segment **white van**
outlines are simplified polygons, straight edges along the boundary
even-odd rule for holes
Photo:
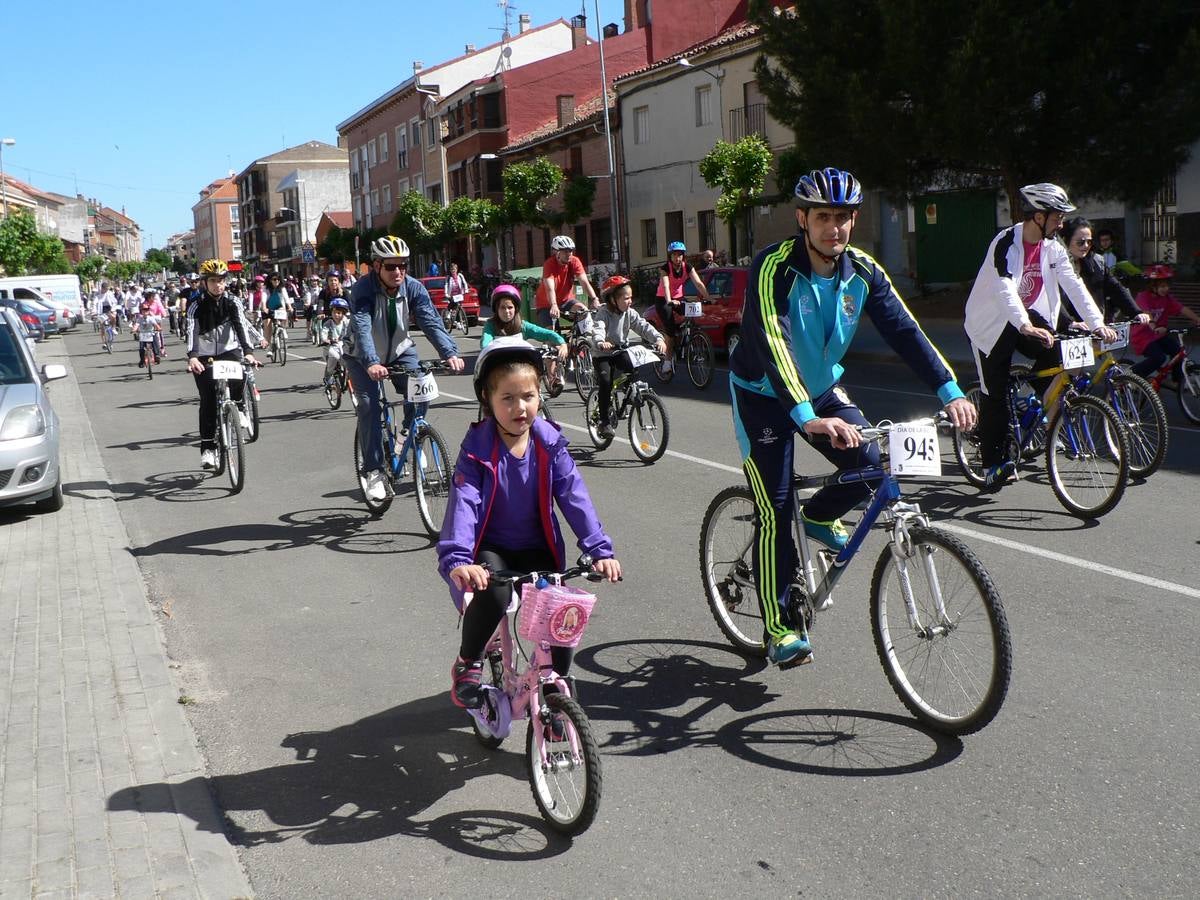
[[[17,298],[22,298],[21,289],[36,291],[43,298],[52,302],[56,306],[65,306],[70,312],[76,325],[83,321],[83,304],[81,286],[78,276],[71,274],[54,274],[52,275],[31,275],[0,278],[0,288],[9,288]],[[40,299],[30,295],[29,299]]]

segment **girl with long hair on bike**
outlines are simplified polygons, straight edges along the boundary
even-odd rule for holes
[[[463,615],[460,649],[451,669],[453,703],[462,708],[480,706],[483,650],[500,622],[511,597],[508,586],[489,586],[489,571],[562,571],[566,564],[565,544],[553,506],[557,505],[575,533],[579,550],[595,559],[594,569],[614,583],[622,574],[610,540],[598,518],[581,475],[558,427],[538,416],[542,362],[540,351],[515,335],[495,339],[478,355],[474,376],[475,393],[488,414],[470,427],[463,441],[453,476],[450,500],[438,547],[439,571],[449,584],[456,607],[462,612],[464,591],[476,593]],[[571,663],[572,649],[556,646],[552,651],[555,672],[566,676]]]

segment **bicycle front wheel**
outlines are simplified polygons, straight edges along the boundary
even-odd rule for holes
[[[581,400],[586,402],[589,395],[596,386],[593,359],[590,347],[584,346],[579,351],[575,363],[575,378],[577,391]]]
[[[1147,381],[1131,373],[1123,373],[1112,377],[1107,383],[1107,400],[1126,427],[1130,456],[1130,476],[1146,478],[1159,468],[1165,456],[1168,443],[1168,425],[1165,410],[1158,395]]]
[[[699,389],[705,389],[712,380],[714,361],[714,355],[711,341],[707,334],[697,331],[691,337],[685,349],[685,356],[689,376],[695,386]]]
[[[367,491],[367,474],[363,469],[361,448],[358,438],[357,427],[355,427],[352,434],[354,469],[364,504],[373,516],[381,516],[387,511],[393,501],[393,494],[390,490],[385,492],[385,497],[381,500],[372,500]],[[391,458],[387,448],[386,437],[381,448],[382,458],[386,461]]]
[[[1183,362],[1184,370],[1184,376],[1180,381],[1178,387],[1178,397],[1180,406],[1187,419],[1194,425],[1200,425],[1200,364],[1186,358]]]
[[[245,479],[243,438],[238,411],[235,404],[228,402],[221,409],[221,425],[223,441],[227,449],[227,457],[226,462],[228,469],[232,491],[235,495],[241,492]]]
[[[699,547],[701,574],[709,609],[721,631],[737,649],[750,656],[763,658],[767,652],[765,630],[754,581],[753,552],[755,537],[756,508],[750,489],[743,485],[727,487],[719,492],[709,505],[702,522]]]
[[[260,433],[260,415],[257,382],[248,377],[244,386],[244,396],[243,400],[250,426],[246,431],[245,444],[253,443],[258,440]]]
[[[324,390],[327,402],[331,410],[337,410],[340,406],[342,398],[343,386],[343,381],[340,371],[335,370],[334,375],[330,377],[325,385]]]
[[[1011,639],[1002,603],[989,574],[970,549],[956,538],[936,528],[911,527],[911,548],[898,556],[890,542],[883,550],[874,571],[870,599],[871,626],[879,659],[898,698],[923,723],[941,732],[962,736],[979,730],[991,722],[1003,704],[1011,678],[1012,658]],[[911,598],[912,610],[906,604],[906,595]]]
[[[979,440],[974,429],[967,431],[955,428],[953,432],[953,444],[955,456],[962,472],[967,481],[976,487],[983,487],[986,483],[986,472],[982,459]],[[982,391],[980,385],[977,383],[970,386],[965,393],[966,399],[973,404],[978,411]]]
[[[630,443],[636,456],[645,463],[654,463],[666,452],[669,438],[669,418],[664,405],[659,397],[650,391],[642,394],[635,404],[628,421]]]
[[[545,699],[550,711],[551,723],[545,724],[535,717],[531,719],[527,732],[526,749],[531,789],[540,813],[554,831],[567,835],[579,835],[592,824],[598,809],[602,787],[601,763],[598,745],[585,712],[573,698],[560,694],[548,694]],[[545,763],[543,763],[541,750],[544,746]]]
[[[281,366],[286,365],[288,354],[288,337],[286,329],[281,328],[278,330],[279,344],[279,351],[278,360]]]
[[[1112,407],[1095,397],[1083,395],[1064,399],[1049,423],[1046,446],[1047,468],[1052,489],[1062,505],[1075,516],[1082,518],[1097,518],[1112,510],[1122,497],[1128,477],[1130,457],[1126,432]]]
[[[434,537],[439,536],[449,499],[452,472],[447,448],[443,438],[431,425],[425,425],[418,434],[415,443],[415,464],[413,468],[413,478],[418,509],[421,520],[429,534]]]
[[[482,683],[503,690],[503,665],[501,653],[497,649],[489,652],[483,661]],[[503,743],[503,738],[494,736],[479,725],[475,718],[471,716],[471,722],[475,736],[481,745],[488,749],[496,749]]]

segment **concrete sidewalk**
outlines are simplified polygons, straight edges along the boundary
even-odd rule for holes
[[[171,677],[161,633],[115,500],[106,490],[90,490],[87,498],[69,495],[61,512],[36,516],[28,506],[0,510],[0,648],[0,792],[0,897],[196,897],[229,898],[253,895],[233,847],[224,839],[221,818],[207,785],[205,766]],[[72,377],[50,384],[50,398],[62,424],[62,483],[110,483],[72,370]],[[38,345],[39,363],[72,363],[61,338]],[[109,797],[120,791],[140,799],[132,809],[107,810]]]

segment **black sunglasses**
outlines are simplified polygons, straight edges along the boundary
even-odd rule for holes
[[[400,263],[383,263],[382,265],[384,269],[390,272],[401,270],[406,270],[408,265],[405,261]]]

